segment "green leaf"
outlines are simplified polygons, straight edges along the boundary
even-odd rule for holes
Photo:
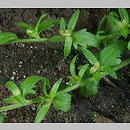
[[[50,42],[60,42],[64,40],[63,37],[64,36],[56,35],[50,38]]]
[[[20,94],[21,94],[21,92],[17,86],[16,84],[11,81],[8,81],[5,85],[12,93],[15,97],[16,96]]]
[[[77,22],[79,15],[80,11],[78,10],[76,11],[74,11],[76,12],[72,15],[68,24],[68,30],[69,30],[73,31]]]
[[[45,30],[48,29],[48,30],[54,26],[54,25],[58,22],[53,19],[47,19],[49,20],[44,20],[39,26],[39,33],[40,33]]]
[[[0,114],[0,123],[4,123],[4,116]]]
[[[103,67],[103,65],[111,67],[120,63],[119,60],[120,62],[120,55],[126,47],[126,42],[119,40],[113,40],[115,41],[110,41],[106,47],[102,50],[99,57],[100,57],[100,62]]]
[[[122,22],[118,22],[118,24],[117,24],[121,34],[126,38],[127,37],[129,33],[129,29],[125,26],[124,25]]]
[[[108,74],[114,78],[117,79],[117,75],[114,70],[114,69],[108,66],[102,66],[100,69],[100,71],[102,71]]]
[[[89,46],[98,47],[99,46],[99,42],[97,37],[91,33],[90,32],[86,32],[86,29],[83,29],[77,32],[73,33],[73,42],[74,44],[78,44],[86,48]]]
[[[35,123],[40,123],[45,116],[49,109],[51,104],[52,103],[48,102],[44,104],[40,107],[35,119]]]
[[[76,75],[75,68],[75,63],[77,56],[75,56],[72,60],[70,64],[70,72],[72,76],[75,76]]]
[[[98,62],[96,58],[93,54],[93,53],[89,51],[89,50],[82,47],[80,47],[80,49],[84,55],[92,65]]]
[[[130,50],[130,42],[129,40],[127,48]]]
[[[34,88],[36,83],[39,81],[45,79],[43,77],[39,76],[31,76],[27,77],[21,84],[20,87],[22,91],[23,96],[26,97],[27,94],[35,94],[35,91],[32,89]]]
[[[53,99],[55,97],[59,87],[60,87],[61,81],[62,83],[62,78],[60,78],[53,86],[50,91],[50,98]]]
[[[86,71],[87,69],[88,71],[89,65],[90,64],[85,64],[87,65],[83,65],[80,69],[79,73],[78,74],[79,77],[83,77],[83,76]]]
[[[71,50],[72,42],[72,37],[66,37],[65,39],[64,52],[64,57],[66,57],[70,54]]]
[[[18,37],[14,34],[10,32],[6,32],[4,33],[0,33],[0,45],[5,44],[7,43],[18,39]]]
[[[84,97],[88,97],[96,95],[98,92],[98,84],[97,80],[94,79],[94,77],[87,79],[84,84],[84,85],[80,87],[80,91],[81,93]]]
[[[30,27],[31,26],[23,22],[17,22],[16,25],[22,29],[22,30],[27,31]]]
[[[45,78],[43,82],[42,83],[42,91],[44,95],[48,97],[47,91],[46,90],[46,86],[50,86],[50,84],[49,80]]]
[[[62,18],[60,20],[60,30],[65,30],[66,29],[66,25],[65,20],[66,19]]]
[[[54,99],[53,104],[56,109],[59,110],[66,112],[68,112],[70,109],[71,99],[71,95],[67,93],[63,93],[59,95],[57,95]]]
[[[42,14],[37,23],[35,27],[35,30],[38,34],[39,31],[39,27],[41,30],[40,25],[40,24],[43,19],[46,15],[47,14]]]
[[[122,19],[122,20],[126,20],[128,24],[129,22],[129,17],[127,12],[126,9],[122,8],[119,8],[118,10],[120,15]]]

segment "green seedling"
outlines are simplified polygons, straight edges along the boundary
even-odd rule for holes
[[[79,55],[75,56],[70,63],[70,76],[68,76],[68,80],[65,84],[61,85],[62,78],[56,81],[52,87],[51,86],[49,81],[47,78],[40,76],[28,76],[18,87],[13,81],[8,81],[5,85],[7,89],[11,91],[12,95],[10,97],[3,99],[3,102],[7,103],[7,105],[0,108],[0,113],[36,103],[37,103],[37,112],[36,117],[34,122],[37,123],[41,122],[46,115],[52,105],[56,109],[64,112],[68,112],[71,107],[71,96],[70,92],[76,89],[79,89],[82,95],[87,98],[88,97],[95,96],[98,92],[99,83],[102,78],[108,75],[116,79],[118,78],[116,71],[121,68],[129,64],[130,63],[130,59],[127,59],[124,61],[121,60],[121,56],[128,48],[130,51],[130,42],[125,42],[130,40],[128,38],[130,24],[129,21],[129,15],[125,9],[118,9],[118,14],[114,12],[109,12],[111,13],[105,15],[99,24],[96,35],[87,31],[87,29],[83,29],[76,31],[75,27],[80,13],[79,10],[75,11],[67,25],[64,18],[61,18],[59,24],[60,28],[59,32],[60,34],[55,35],[49,38],[41,38],[39,35],[47,29],[51,30],[52,27],[58,23],[58,22],[52,19],[45,19],[45,14],[41,16],[36,25],[29,25],[25,23],[21,22],[15,24],[20,27],[29,37],[28,39],[19,39],[14,33],[8,32],[0,32],[0,45],[8,44],[13,43],[18,43],[41,42],[48,42],[52,43],[57,42],[62,42],[64,45],[64,57],[67,58],[72,50],[72,44],[76,50],[78,54],[81,53],[81,60],[84,60],[84,64],[77,65],[76,63],[79,58]],[[42,89],[41,90],[41,94],[36,96],[36,92],[35,88],[37,87],[37,82],[41,82]],[[27,99],[27,96],[31,94],[36,98]],[[4,122],[4,118],[3,115],[0,115],[0,122]],[[105,23],[105,28],[103,27]],[[125,39],[121,37],[125,37]]]

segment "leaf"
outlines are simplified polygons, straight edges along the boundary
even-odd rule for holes
[[[121,34],[126,38],[127,37],[129,33],[129,29],[125,26],[124,25],[122,22],[118,22],[118,24],[117,24]]]
[[[105,72],[114,78],[117,79],[117,75],[114,70],[114,69],[108,66],[103,66],[100,68],[100,72],[101,71]]]
[[[31,26],[23,22],[17,22],[16,25],[25,31],[27,31],[30,27]]]
[[[77,56],[75,56],[72,60],[70,64],[70,72],[72,76],[75,76],[76,75],[75,68],[75,63]]]
[[[17,40],[18,38],[16,35],[10,32],[6,32],[4,33],[0,33],[0,45],[5,44],[14,40]]]
[[[85,64],[87,65],[83,65],[80,69],[78,76],[81,77],[83,77],[84,74],[89,67],[89,64]]]
[[[66,29],[66,25],[65,20],[66,19],[62,18],[60,20],[60,30],[65,30]]]
[[[50,91],[50,96],[52,100],[54,97],[55,97],[59,87],[60,87],[61,81],[62,83],[62,78],[60,78],[53,86]]]
[[[72,43],[72,37],[66,37],[65,39],[64,52],[64,57],[66,57],[70,54]]]
[[[128,24],[129,22],[129,17],[127,12],[126,9],[122,8],[119,8],[118,10],[120,15],[122,19],[122,20],[126,20]]]
[[[42,14],[37,23],[35,27],[35,30],[38,34],[39,30],[40,24],[43,19],[46,15],[47,14]]]
[[[21,94],[21,92],[17,86],[16,84],[11,81],[8,81],[5,85],[12,93],[15,97],[16,96],[20,94]]]
[[[78,44],[86,48],[89,46],[98,47],[99,46],[99,42],[97,37],[91,33],[90,32],[86,32],[86,29],[83,29],[77,32],[73,33],[73,42],[74,44]]]
[[[40,24],[38,30],[39,28],[39,33],[40,33],[45,30],[48,29],[52,28],[52,27],[58,22],[52,19],[47,19],[49,20],[45,20]]]
[[[129,40],[127,48],[130,50],[130,42]]]
[[[54,36],[50,38],[50,42],[62,42],[63,40],[63,36],[57,35]]]
[[[74,11],[76,12],[72,15],[68,24],[68,30],[73,31],[77,22],[79,15],[79,14],[80,13],[78,9],[77,11]]]
[[[89,51],[89,50],[82,47],[80,47],[80,49],[84,55],[92,65],[98,62],[96,58],[92,53],[92,52]]]
[[[88,97],[96,95],[98,92],[98,84],[97,80],[94,79],[94,77],[87,79],[84,84],[84,85],[80,87],[80,91],[81,93],[84,97]]]
[[[36,123],[40,123],[45,116],[49,109],[51,104],[52,103],[48,102],[44,104],[39,108],[39,110],[37,114],[34,122]]]
[[[46,90],[46,86],[50,86],[50,84],[49,80],[45,78],[43,82],[42,83],[42,91],[44,95],[48,97],[47,91]]]
[[[71,95],[67,93],[63,93],[59,95],[57,95],[54,99],[53,104],[56,109],[59,110],[66,112],[68,112],[70,109],[71,99]]]
[[[0,114],[0,123],[4,123],[4,116]]]
[[[121,53],[122,53],[126,46],[126,42],[119,40],[113,40],[115,41],[110,41],[106,47],[100,52],[100,57],[99,55],[100,58],[99,59],[102,66],[104,65],[107,66],[111,67],[115,65],[119,64],[119,58]]]
[[[31,76],[27,77],[21,84],[20,87],[22,91],[24,97],[26,97],[27,94],[35,94],[35,92],[36,91],[32,90],[35,86],[35,84],[39,81],[45,79],[43,77],[39,76]]]

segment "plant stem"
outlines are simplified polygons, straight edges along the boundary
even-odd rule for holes
[[[39,42],[49,42],[50,39],[46,38],[39,38],[35,39],[21,39],[15,40],[4,44],[9,44],[12,43],[10,44],[15,43],[26,43]]]
[[[57,95],[64,93],[66,93],[76,89],[80,87],[80,83],[77,83],[77,84],[70,86],[72,87],[67,87],[67,88],[58,92]]]
[[[41,98],[36,98],[31,100],[30,100],[24,104],[20,104],[20,103],[6,106],[0,108],[0,113],[4,111],[6,111],[18,108],[29,105],[35,103],[39,102],[40,100],[41,102]]]

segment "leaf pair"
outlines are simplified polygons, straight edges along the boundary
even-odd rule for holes
[[[45,98],[45,102],[42,103],[38,109],[38,112],[35,119],[35,123],[37,123],[41,122],[41,121],[45,116],[49,109],[52,103],[56,109],[59,110],[66,112],[70,109],[70,106],[71,98],[70,94],[66,93],[62,93],[57,95],[57,92],[60,86],[62,79],[59,79],[53,86],[50,91],[49,96],[46,100]],[[44,86],[43,91],[46,96],[47,94],[45,90],[45,84],[47,83],[44,83]],[[44,82],[46,82],[45,79]]]
[[[53,19],[47,19],[43,21],[44,17],[45,19],[46,14],[45,14],[41,15],[41,16],[38,21],[36,25],[35,26],[26,24],[27,23],[21,22],[17,22],[16,25],[26,32],[26,34],[30,37],[36,38],[40,38],[40,36],[39,36],[41,32],[43,32],[45,30],[50,30],[56,23],[57,25],[57,21],[56,21]]]
[[[90,46],[91,47],[97,47],[99,46],[99,42],[97,37],[91,33],[87,32],[86,29],[83,29],[79,31],[75,32],[74,31],[75,26],[79,16],[79,10],[77,10],[72,16],[70,19],[70,22],[69,20],[68,27],[66,24],[64,18],[61,18],[60,23],[60,34],[65,37],[64,52],[64,57],[66,57],[70,54],[72,46],[73,45],[75,49],[78,49],[78,45],[82,46],[86,48]]]
[[[129,18],[128,14],[126,10],[122,8],[118,9],[118,10],[120,17],[119,19],[119,16],[114,12],[110,12],[110,14],[106,17],[108,18],[107,25],[107,29],[106,30],[110,33],[115,33],[119,32],[126,38],[128,36],[129,32]]]
[[[24,104],[26,101],[26,99],[25,99],[28,94],[36,94],[36,92],[32,89],[37,86],[34,85],[39,81],[44,79],[43,77],[39,76],[30,76],[26,78],[20,85],[20,87],[19,87],[14,83],[12,81],[8,81],[5,86],[12,92],[12,96],[10,98],[6,98],[3,100],[7,103],[12,103],[10,104],[15,103],[19,103]]]

